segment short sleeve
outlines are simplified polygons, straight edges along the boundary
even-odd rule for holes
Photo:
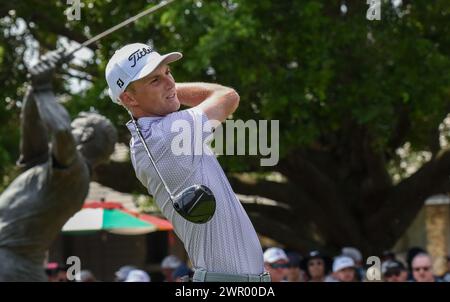
[[[196,156],[201,155],[212,155],[212,151],[208,144],[213,138],[213,124],[202,110],[196,107],[175,112],[168,115],[160,120],[160,126],[170,142],[170,146],[174,155],[192,155]]]

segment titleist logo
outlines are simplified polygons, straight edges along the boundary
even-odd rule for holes
[[[134,67],[139,60],[146,55],[151,53],[153,50],[150,47],[146,48],[138,49],[129,56],[128,60],[133,62],[133,65],[130,67]]]

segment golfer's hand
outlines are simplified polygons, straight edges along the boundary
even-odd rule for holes
[[[32,66],[29,70],[29,77],[33,86],[34,90],[42,90],[51,89],[51,83],[55,68],[60,66],[64,62],[68,59],[65,55],[65,49],[59,49],[54,51],[49,52],[42,56],[39,62]]]

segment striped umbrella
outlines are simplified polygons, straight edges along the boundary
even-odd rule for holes
[[[90,202],[84,204],[83,208],[67,221],[62,230],[63,233],[86,233],[104,230],[112,233],[126,235],[135,235],[144,234],[155,231],[164,230],[172,230],[173,227],[169,221],[152,215],[143,214],[125,209],[119,202]]]

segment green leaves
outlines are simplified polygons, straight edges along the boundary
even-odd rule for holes
[[[280,119],[280,143],[286,154],[298,148],[307,149],[318,141],[331,150],[350,146],[338,146],[335,137],[352,136],[352,127],[345,126],[353,123],[365,128],[371,133],[375,145],[390,152],[397,147],[389,145],[390,139],[397,134],[400,108],[406,112],[412,126],[405,139],[412,141],[416,148],[427,149],[429,131],[437,127],[447,112],[450,82],[449,35],[448,15],[450,5],[445,1],[437,1],[436,6],[427,6],[422,3],[411,3],[408,8],[400,7],[403,17],[388,4],[382,6],[384,19],[373,23],[365,19],[367,5],[356,3],[347,4],[348,11],[344,16],[340,11],[340,1],[253,1],[231,0],[227,1],[177,1],[156,14],[141,19],[137,22],[103,39],[94,46],[96,57],[83,69],[93,76],[93,86],[79,95],[71,95],[67,106],[73,116],[80,111],[94,108],[112,119],[121,131],[122,139],[126,140],[128,134],[123,124],[128,118],[121,108],[111,103],[105,92],[104,68],[108,59],[119,46],[133,42],[153,43],[160,52],[183,51],[184,59],[172,65],[176,81],[211,81],[234,87],[241,95],[241,104],[234,118],[251,119]],[[23,18],[28,25],[35,23],[35,30],[27,30],[20,37],[2,36],[0,42],[0,78],[7,88],[0,92],[2,101],[7,97],[19,101],[21,97],[18,87],[26,80],[23,65],[26,37],[34,37],[44,49],[55,46],[57,36],[84,39],[87,30],[92,36],[151,6],[155,2],[105,1],[87,1],[79,22],[67,22],[60,6],[36,1],[33,7],[15,3],[16,18]],[[51,24],[35,18],[35,11],[45,12],[44,16],[54,16]],[[12,20],[3,18],[0,24],[2,29],[10,28]],[[68,94],[67,88],[59,83],[59,93]],[[10,115],[2,115],[3,122],[12,120]],[[7,151],[11,159],[17,155]],[[1,110],[7,110],[4,101]]]

